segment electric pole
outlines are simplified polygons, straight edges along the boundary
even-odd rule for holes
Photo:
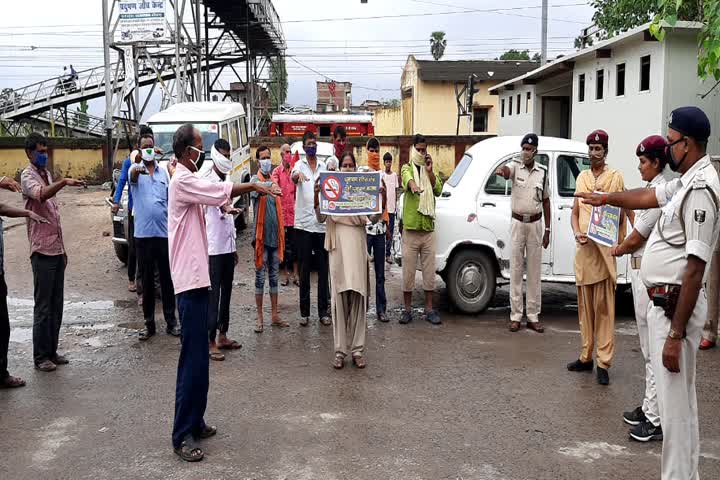
[[[547,39],[548,7],[548,0],[542,0],[542,15],[541,38],[541,66],[547,62]]]

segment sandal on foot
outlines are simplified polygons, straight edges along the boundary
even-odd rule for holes
[[[264,326],[262,325],[256,325],[255,329],[254,327],[254,332],[257,333],[262,333],[264,329]]]
[[[288,322],[281,320],[276,320],[278,321],[273,321],[270,326],[282,328],[286,328],[290,326]]]
[[[173,449],[176,454],[185,461],[190,462],[197,462],[203,460],[204,456],[204,452],[200,447],[196,445],[194,441],[187,440],[182,442],[180,448]]]
[[[286,279],[279,284],[284,287],[285,287],[289,285],[290,281],[289,279]]]
[[[224,361],[225,359],[225,355],[219,352],[210,352],[209,356],[211,360],[216,361]]]
[[[344,366],[344,356],[340,355],[341,354],[336,354],[333,361],[333,367],[336,369],[342,369]]]
[[[353,356],[353,364],[359,369],[363,369],[366,367],[366,363],[364,357],[362,356]]]
[[[242,345],[238,342],[233,340],[229,340],[226,342],[220,343],[218,344],[218,348],[222,350],[234,350],[242,348]]]
[[[297,287],[301,286],[300,285],[299,281],[297,280],[293,280],[293,284]]]
[[[26,385],[26,382],[22,379],[18,377],[14,377],[9,375],[0,383],[0,389],[8,389],[22,387]]]
[[[200,439],[207,439],[217,434],[217,427],[215,426],[206,425],[204,429],[198,435]]]

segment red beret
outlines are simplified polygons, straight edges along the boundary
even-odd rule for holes
[[[639,157],[643,155],[656,156],[664,152],[666,148],[667,144],[666,140],[661,136],[657,135],[653,135],[644,139],[638,146],[636,150],[636,155]]]
[[[598,144],[607,145],[609,138],[608,133],[601,129],[599,129],[590,133],[586,140],[587,145],[594,144]]]

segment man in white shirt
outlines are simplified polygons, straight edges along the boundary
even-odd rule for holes
[[[221,362],[226,357],[219,351],[223,349],[229,350],[242,348],[240,343],[227,337],[229,325],[229,312],[234,271],[238,261],[236,246],[236,236],[233,213],[236,212],[230,204],[222,207],[204,206],[208,244],[209,268],[211,287],[208,314],[209,347],[210,359]],[[230,159],[231,147],[225,139],[218,139],[211,148],[212,169],[204,169],[198,174],[213,183],[222,183],[227,181],[226,176],[232,168],[232,163]]]
[[[383,173],[383,180],[385,184],[387,195],[387,207],[389,218],[386,234],[386,259],[387,263],[392,264],[391,252],[396,218],[397,194],[397,189],[399,185],[397,173],[392,171],[392,166],[393,158],[391,153],[386,152],[383,157],[385,169]]]
[[[325,237],[325,225],[318,222],[314,210],[314,189],[320,173],[326,170],[326,164],[317,158],[317,142],[315,133],[307,131],[303,137],[303,147],[305,154],[294,166],[291,177],[296,186],[295,222],[296,238],[296,244],[300,275],[300,294],[301,326],[308,326],[310,314],[310,275],[313,264],[313,253],[318,273],[318,283],[317,302],[318,314],[321,324],[327,326],[331,325],[331,320],[329,314],[329,295],[328,254],[324,247]]]

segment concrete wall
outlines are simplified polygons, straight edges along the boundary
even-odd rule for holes
[[[576,62],[573,74],[572,116],[571,137],[575,140],[584,141],[591,131],[601,128],[607,131],[610,137],[608,162],[623,172],[625,183],[627,187],[640,187],[642,182],[637,167],[635,152],[638,143],[644,138],[653,134],[662,134],[666,123],[666,118],[663,113],[663,92],[665,80],[665,65],[664,42],[650,41],[637,41],[612,48],[612,58],[604,59],[593,58]],[[640,91],[640,57],[651,54],[650,91]],[[616,65],[625,63],[625,95],[616,96]],[[604,98],[596,101],[596,71],[602,68],[605,72]],[[578,102],[578,76],[584,73],[586,78],[585,97],[584,102]],[[675,63],[681,60],[673,57],[671,61],[674,76],[679,69]],[[694,66],[689,70],[696,71]]]
[[[85,180],[92,184],[99,184],[110,180],[110,174],[104,170],[103,162],[105,157],[104,141],[95,139],[83,139],[49,138],[49,168],[55,178],[67,177]],[[0,143],[0,176],[6,175],[19,179],[20,174],[27,165],[28,160],[24,150],[24,138],[1,138]],[[114,166],[119,167],[130,151],[123,144],[116,154]]]
[[[511,135],[525,135],[526,133],[534,131],[540,134],[540,130],[534,128],[534,117],[533,113],[536,111],[535,100],[536,102],[535,86],[529,85],[522,85],[514,90],[508,91],[503,91],[498,95],[495,96],[499,104],[498,111],[499,121],[498,134],[506,136]],[[517,115],[516,104],[518,94],[521,94],[521,113]],[[526,96],[529,91],[531,94],[531,101],[528,109],[526,107]],[[510,97],[513,97],[513,111],[511,116],[509,110]],[[505,105],[504,112],[502,106],[503,101]],[[541,111],[537,108],[538,113]]]
[[[375,135],[380,136],[394,136],[403,134],[402,107],[398,107],[396,108],[381,108],[374,111],[373,125],[375,130]]]
[[[492,136],[492,135],[484,136],[426,136],[428,143],[428,150],[433,159],[436,170],[444,179],[448,178],[466,150],[476,143]],[[387,151],[393,155],[393,170],[399,172],[400,166],[408,161],[412,140],[412,136],[377,136],[381,145],[380,152],[381,158]],[[256,147],[262,144],[270,147],[273,165],[278,165],[280,161],[280,148],[283,143],[292,143],[300,139],[271,137],[253,137],[251,141],[251,153],[254,157]],[[367,156],[365,146],[367,141],[367,137],[350,137],[348,139],[360,166],[367,165]],[[330,138],[318,138],[322,142],[329,142]]]

